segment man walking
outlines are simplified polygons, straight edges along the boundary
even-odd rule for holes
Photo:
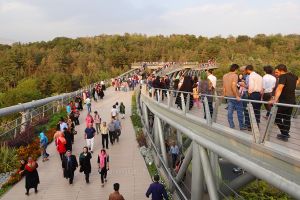
[[[151,194],[152,196],[152,200],[164,200],[162,199],[168,200],[168,196],[166,191],[164,187],[160,182],[159,184],[159,179],[160,179],[159,175],[154,175],[154,183],[151,184],[148,189],[146,193],[146,196],[148,199]]]
[[[73,184],[74,172],[78,166],[78,163],[75,155],[72,155],[72,153],[69,149],[66,153],[66,155],[63,159],[62,163],[62,167],[64,171],[64,177],[67,179],[69,179],[69,184]]]
[[[119,141],[119,137],[121,134],[121,130],[122,128],[120,120],[117,118],[115,120],[114,118],[115,130],[115,137],[114,137],[117,141],[118,143]]]
[[[119,193],[120,184],[118,183],[114,183],[113,188],[114,188],[114,192],[109,195],[109,200],[125,200],[123,196]]]
[[[109,135],[111,145],[113,145],[115,140],[115,126],[114,119],[113,117],[111,121],[108,125]]]
[[[94,138],[96,131],[94,128],[94,126],[93,128],[91,122],[85,130],[85,137],[87,145],[87,146],[91,152],[92,153],[93,153],[94,139]]]

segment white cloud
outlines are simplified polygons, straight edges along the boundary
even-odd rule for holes
[[[243,0],[230,0],[226,1],[214,0],[207,0],[206,3],[200,3],[196,0],[168,0],[164,1],[156,0],[144,2],[139,0],[89,0],[88,2],[80,0],[53,0],[49,1],[31,0],[0,0],[0,22],[1,26],[0,33],[0,38],[12,38],[10,40],[28,42],[26,41],[49,40],[59,36],[76,37],[98,35],[103,33],[110,34],[123,33],[127,32],[131,33],[160,34],[188,33],[190,34],[210,36],[221,35],[225,36],[242,34],[253,35],[260,33],[272,34],[273,33],[300,33],[300,2],[296,0],[282,1],[284,0],[273,0],[269,2],[262,2],[258,0],[249,1]]]
[[[201,4],[196,6],[185,8],[181,10],[173,11],[168,12],[161,16],[161,18],[165,23],[169,23],[173,25],[173,31],[176,30],[181,33],[193,33],[197,35],[203,34],[208,36],[221,35],[227,35],[234,34],[232,35],[243,34],[254,35],[258,33],[265,33],[269,34],[276,33],[300,33],[300,2],[290,2],[269,4],[269,7],[253,7],[240,3],[206,4]]]

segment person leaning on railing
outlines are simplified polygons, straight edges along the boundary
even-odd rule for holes
[[[287,71],[287,67],[285,65],[281,64],[274,69],[276,69],[279,76],[278,83],[278,85],[275,92],[275,98],[268,102],[271,104],[277,103],[291,104],[295,104],[296,102],[295,93],[296,87],[299,82],[298,77],[290,72]],[[291,117],[293,109],[293,107],[282,106],[278,106],[277,114],[276,117],[275,122],[280,130],[281,134],[277,134],[277,138],[284,141],[288,141],[288,139],[290,136]]]

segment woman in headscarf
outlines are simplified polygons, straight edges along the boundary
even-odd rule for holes
[[[37,187],[40,182],[39,180],[39,176],[37,170],[38,164],[31,158],[33,157],[28,157],[28,161],[26,165],[25,164],[24,174],[26,178],[25,181],[26,195],[29,195],[29,190],[30,188],[34,188],[36,193],[38,192]]]
[[[184,101],[186,106],[187,100],[188,93],[190,93],[189,105],[189,109],[191,109],[193,106],[193,94],[192,96],[193,88],[192,81],[190,76],[185,76],[183,80],[183,82],[179,90],[180,91],[185,92],[184,94],[183,92]],[[175,102],[180,109],[182,109],[182,103],[181,96],[181,92],[179,92],[177,95],[176,100]]]
[[[59,152],[61,160],[63,160],[64,155],[66,151],[66,140],[63,133],[61,132],[60,131],[59,136],[56,140],[55,142],[57,146],[57,151]]]
[[[92,127],[94,122],[92,115],[91,117],[90,113],[88,113],[86,119],[85,118],[86,124],[86,126],[87,128],[89,124],[92,124]]]
[[[212,95],[213,93],[213,89],[211,81],[207,78],[207,73],[204,71],[203,70],[200,74],[199,88],[198,90],[201,95],[201,99],[203,103],[204,113],[204,119],[206,119],[206,115],[205,102],[204,104],[205,97],[207,98],[209,107],[209,111],[212,118],[213,110],[213,97],[211,96],[205,96],[208,95]]]
[[[104,187],[104,182],[107,182],[107,172],[109,169],[109,155],[107,154],[106,153],[105,149],[102,149],[99,154],[98,157],[98,161],[97,161],[99,165],[99,169],[98,170],[101,176],[101,179],[102,187]]]
[[[85,176],[86,183],[89,183],[89,175],[91,172],[91,163],[90,161],[92,157],[90,152],[88,151],[88,147],[84,147],[83,150],[84,151],[80,154],[79,158],[80,172],[84,172]]]
[[[48,139],[42,131],[39,136],[40,140],[40,144],[41,152],[43,158],[43,162],[48,160],[49,155],[46,151],[48,144]]]

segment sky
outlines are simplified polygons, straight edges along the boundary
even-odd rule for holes
[[[63,36],[71,38],[109,34],[140,33],[150,35],[191,34],[212,37],[220,35],[224,37],[242,35],[254,36],[261,33],[268,34],[300,34],[300,0],[146,0],[30,0],[0,0],[0,43],[44,41],[52,40],[53,38]]]

